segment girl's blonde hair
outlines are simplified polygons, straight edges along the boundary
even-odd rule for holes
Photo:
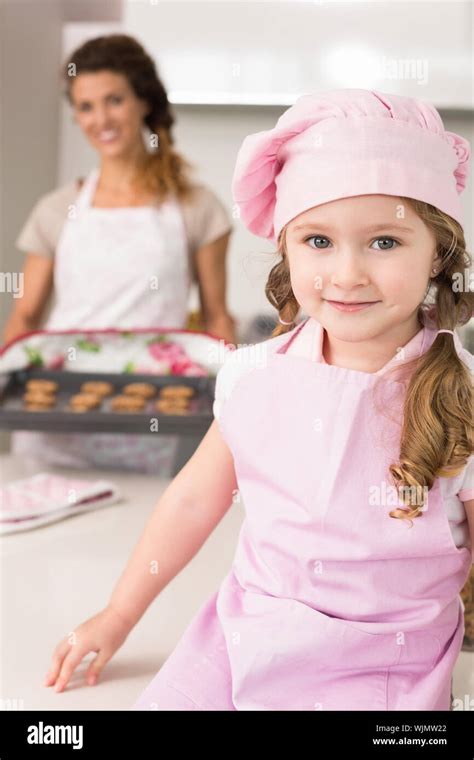
[[[88,40],[73,52],[64,64],[62,73],[65,84],[65,96],[72,105],[72,85],[76,76],[87,72],[110,71],[124,76],[137,97],[147,103],[149,111],[144,120],[144,125],[157,140],[157,150],[145,155],[137,168],[137,186],[156,195],[159,201],[163,201],[172,195],[181,200],[188,199],[192,193],[192,184],[187,175],[195,167],[174,149],[171,129],[175,121],[165,88],[159,77],[153,60],[138,41],[129,35],[121,34],[112,34]]]
[[[431,488],[437,476],[453,477],[462,471],[474,450],[473,414],[473,391],[471,373],[457,353],[452,334],[440,333],[426,352],[421,356],[403,363],[406,390],[404,402],[399,461],[388,468],[405,506],[413,504],[412,494],[416,492],[415,506],[394,509],[389,513],[391,517],[410,520],[423,514],[425,503],[425,492]],[[471,256],[467,251],[462,227],[451,217],[428,203],[408,198],[401,199],[410,205],[435,236],[439,272],[430,281],[435,290],[434,303],[430,305],[426,300],[420,305],[418,314],[420,325],[423,325],[422,311],[427,309],[439,328],[454,330],[456,326],[466,324],[472,316],[474,308],[474,292],[464,287],[465,277],[471,267]],[[265,290],[267,298],[277,310],[281,319],[292,324],[288,325],[278,324],[272,334],[272,338],[291,330],[300,308],[291,286],[285,228],[281,231],[278,241],[278,253],[282,258],[270,271]]]

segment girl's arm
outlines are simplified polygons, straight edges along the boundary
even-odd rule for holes
[[[105,608],[64,637],[55,648],[45,684],[60,692],[65,688],[75,669],[89,652],[97,653],[95,659],[89,664],[86,678],[89,684],[94,684],[105,665],[123,643],[148,606],[182,568],[188,564],[232,504],[232,497],[237,485],[232,455],[221,436],[217,421],[215,419],[195,453],[168,486],[159,500]]]
[[[232,504],[232,496],[237,487],[232,455],[220,434],[218,423],[214,420],[195,453],[168,486],[158,502],[128,563],[111,596],[109,604],[131,627],[136,624],[149,605],[170,581],[189,563]]]
[[[53,259],[37,254],[29,253],[26,257],[23,269],[23,291],[20,298],[13,298],[13,307],[5,327],[3,335],[3,342],[7,343],[22,334],[37,328],[53,286],[53,276],[54,264]]]
[[[201,310],[204,322],[203,329],[208,332],[231,343],[236,345],[235,321],[227,310],[226,301],[226,260],[230,231],[208,245],[201,246],[195,255],[195,264],[200,298]]]

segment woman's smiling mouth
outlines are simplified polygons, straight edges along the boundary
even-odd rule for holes
[[[105,143],[109,143],[113,141],[117,138],[119,134],[117,130],[103,130],[103,131],[99,133],[98,138],[100,142]]]

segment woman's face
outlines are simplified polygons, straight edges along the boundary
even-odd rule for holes
[[[298,302],[306,313],[318,320],[332,337],[345,341],[359,341],[372,339],[396,328],[402,323],[415,322],[418,308],[424,299],[432,267],[435,262],[436,248],[434,235],[412,209],[399,198],[386,195],[366,195],[335,200],[305,211],[287,225],[286,242],[293,291]],[[371,304],[359,310],[341,310],[333,302],[367,302]]]
[[[71,95],[75,119],[91,144],[96,149],[105,157],[120,157],[128,155],[143,143],[141,130],[144,118],[149,110],[149,105],[136,96],[124,75],[106,70],[82,73],[75,77],[71,89]]]

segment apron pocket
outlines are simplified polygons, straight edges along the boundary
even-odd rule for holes
[[[332,617],[295,600],[286,600],[289,604],[289,621],[293,620],[296,630],[305,630],[306,648],[310,645],[314,658],[322,669],[339,670],[360,670],[388,668],[398,663],[400,656],[400,645],[396,633],[369,633],[358,628],[350,622],[340,618]]]

